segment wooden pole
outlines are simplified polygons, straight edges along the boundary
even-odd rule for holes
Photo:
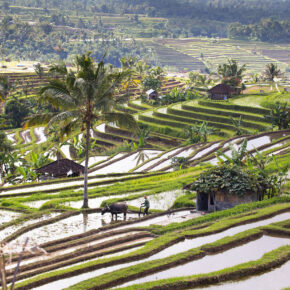
[[[20,254],[17,264],[14,274],[12,283],[10,289],[11,290],[15,289],[14,288],[14,287],[16,280],[20,265],[25,249],[28,243],[29,238],[27,237],[23,246],[22,251]]]
[[[3,253],[1,253],[0,258],[0,271],[2,288],[3,290],[7,290],[6,274],[5,267],[5,258]]]

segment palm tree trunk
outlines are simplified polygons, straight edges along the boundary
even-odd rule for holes
[[[82,208],[86,208],[90,207],[88,205],[88,165],[89,157],[89,153],[90,129],[90,124],[88,121],[86,124],[86,140],[85,157],[85,162],[84,179],[84,197],[83,204]]]

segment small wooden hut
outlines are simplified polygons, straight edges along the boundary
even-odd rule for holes
[[[239,195],[232,195],[224,191],[217,191],[219,192],[207,193],[201,193],[197,192],[196,205],[196,209],[200,211],[207,211],[212,212],[214,211],[228,209],[240,204],[254,202],[259,200],[258,194],[255,192],[248,192],[242,197],[237,196]]]
[[[155,90],[151,89],[147,91],[146,90],[147,99],[156,99],[158,96],[158,92]]]
[[[51,178],[73,177],[79,176],[83,174],[84,172],[84,166],[81,165],[71,160],[67,159],[60,159],[44,166],[36,170],[36,172],[44,177]]]
[[[234,95],[238,95],[240,92],[241,91],[237,88],[234,88],[229,86],[225,84],[219,84],[209,90],[208,91],[209,97],[213,100],[226,100]]]

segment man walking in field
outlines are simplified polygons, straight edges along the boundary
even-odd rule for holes
[[[141,207],[145,207],[143,215],[146,215],[144,214],[148,215],[148,211],[150,207],[150,203],[148,199],[147,200],[147,196],[144,196],[144,200],[145,199],[143,203],[142,202]]]

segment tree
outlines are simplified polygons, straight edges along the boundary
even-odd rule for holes
[[[214,131],[214,130],[210,128],[207,127],[207,122],[203,122],[200,126],[196,125],[191,126],[184,129],[187,140],[190,144],[201,142],[207,142],[207,136],[215,132]]]
[[[236,132],[236,135],[239,136],[247,133],[247,131],[241,127],[243,126],[242,120],[242,116],[240,115],[239,119],[237,119],[237,120],[232,117],[231,118],[232,123],[235,128]]]
[[[40,65],[42,64],[38,63],[34,66],[35,73],[40,77],[38,78],[42,78],[42,77],[44,73],[44,68]]]
[[[278,126],[278,128],[279,130],[284,129],[288,129],[289,127],[290,120],[289,113],[288,104],[287,102],[283,103],[277,102],[272,106],[270,113],[270,115],[266,116],[265,117],[266,121],[270,121],[272,123],[272,127]]]
[[[5,76],[0,76],[0,102],[2,102],[8,97],[10,92],[12,88],[12,86],[9,82],[9,79]]]
[[[90,131],[96,121],[112,122],[121,127],[133,130],[137,127],[134,117],[126,113],[121,113],[113,111],[117,104],[122,102],[122,98],[116,96],[116,92],[122,85],[130,73],[130,71],[126,71],[115,73],[108,73],[103,60],[95,64],[89,53],[76,57],[77,72],[64,82],[57,80],[51,81],[49,85],[41,89],[40,102],[46,102],[59,109],[59,112],[51,112],[44,114],[35,115],[30,118],[26,125],[29,126],[44,124],[48,128],[57,123],[59,124],[62,135],[69,135],[78,130],[84,131],[86,140],[85,159],[84,184],[84,197],[83,208],[88,208],[88,166],[90,142]],[[74,77],[74,82],[71,81]]]
[[[237,86],[242,82],[243,74],[246,70],[246,65],[239,67],[237,60],[232,59],[228,59],[228,63],[223,64],[218,66],[218,73],[222,78],[222,82],[229,85],[236,86]]]
[[[171,164],[173,168],[175,171],[178,170],[184,169],[189,167],[190,164],[189,159],[190,158],[182,157],[173,157],[171,160]]]
[[[51,73],[55,76],[61,76],[63,80],[64,80],[68,73],[67,67],[66,66],[64,62],[61,62],[57,64],[52,64],[49,69],[49,73]]]
[[[271,89],[272,91],[272,86],[275,80],[278,78],[282,77],[283,75],[281,71],[278,67],[277,64],[271,63],[269,64],[267,64],[266,67],[264,74],[265,79],[269,81],[271,85]]]
[[[7,120],[11,123],[12,127],[17,128],[21,127],[25,117],[27,117],[29,110],[23,100],[19,100],[16,96],[12,96],[14,97],[12,98],[6,102],[4,110],[5,116]]]

